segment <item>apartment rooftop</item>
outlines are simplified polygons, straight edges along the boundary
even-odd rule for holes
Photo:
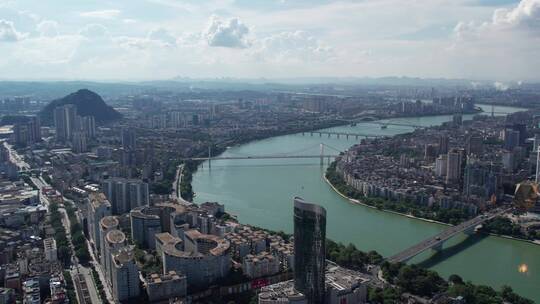
[[[100,222],[101,227],[105,230],[110,229],[116,227],[118,227],[119,223],[119,221],[117,217],[115,216],[107,216],[103,218],[102,218]]]
[[[124,233],[122,231],[118,230],[115,229],[108,232],[106,236],[106,239],[108,243],[115,244],[124,243],[126,239],[126,237]]]
[[[134,259],[134,254],[132,249],[127,247],[125,248],[119,249],[121,250],[112,257],[114,257],[114,261],[117,267],[120,267],[125,264],[133,261]]]
[[[98,209],[99,207],[103,205],[108,205],[110,208],[110,203],[105,196],[106,195],[100,192],[96,192],[98,193],[91,193],[89,194],[89,198],[90,202],[94,209]]]
[[[169,271],[168,273],[164,274],[159,274],[155,273],[150,275],[149,276],[147,280],[149,284],[160,284],[165,282],[174,281],[180,280],[184,278],[185,280],[185,275],[177,274],[177,272],[175,271]]]

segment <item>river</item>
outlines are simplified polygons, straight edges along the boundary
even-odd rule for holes
[[[385,256],[394,254],[443,230],[444,226],[352,204],[333,191],[322,177],[328,163],[321,167],[319,159],[270,159],[258,160],[213,160],[210,167],[205,162],[193,177],[193,187],[196,194],[195,202],[216,201],[225,204],[226,210],[237,216],[240,222],[270,229],[292,232],[292,201],[294,196],[299,196],[309,201],[319,203],[327,209],[327,237],[337,241],[354,244],[363,251],[375,250]],[[497,288],[503,285],[509,285],[520,294],[540,303],[540,246],[524,242],[496,237],[474,236],[468,238],[463,235],[450,240],[444,244],[444,250],[437,254],[428,250],[411,261],[437,271],[446,278],[454,273],[477,284],[484,284]],[[282,136],[261,140],[230,148],[223,155],[235,156],[287,154],[292,151],[318,155],[319,144],[323,143],[343,152],[357,141],[353,138],[341,138],[313,135],[307,133]],[[407,127],[390,126],[382,130],[378,124],[362,123],[355,126],[334,127],[326,130],[386,135],[392,135],[412,131]],[[389,121],[427,126],[438,125],[453,118],[449,115],[437,116],[389,119]],[[495,112],[511,113],[524,109],[496,106]],[[491,112],[491,106],[480,105],[484,111]],[[473,115],[464,115],[464,119],[470,119]],[[332,154],[336,151],[324,151]]]

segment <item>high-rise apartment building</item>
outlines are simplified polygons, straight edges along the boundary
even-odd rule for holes
[[[114,178],[103,180],[101,184],[104,193],[111,202],[113,214],[121,214],[126,213],[137,207],[149,204],[149,188],[148,183],[136,179]]]
[[[83,116],[85,117],[81,117],[81,124],[82,130],[87,137],[87,138],[91,139],[95,138],[96,134],[96,129],[95,120],[94,116]]]
[[[87,220],[88,230],[90,238],[94,245],[97,251],[99,251],[102,237],[100,233],[100,221],[105,217],[111,215],[111,205],[103,193],[90,193],[88,199],[88,212]]]
[[[326,210],[321,206],[306,202],[302,199],[297,197],[294,200],[294,246],[295,250],[294,261],[294,285],[295,289],[303,293],[310,304],[315,304],[324,303],[325,299],[325,265],[326,261],[325,256],[326,224]]]
[[[520,144],[520,132],[515,130],[509,129],[505,129],[504,132],[504,148],[510,151],[512,150]]]
[[[59,142],[64,142],[69,141],[72,137],[73,132],[76,128],[76,122],[77,110],[75,105],[71,104],[67,104],[67,105],[56,107],[53,112],[54,118],[54,123],[56,131],[56,140]]]
[[[99,246],[96,246],[97,250],[100,254],[100,263],[104,268],[106,264],[107,266],[108,255],[110,255],[109,250],[109,246],[108,248],[109,242],[105,239],[108,233],[113,230],[117,230],[119,226],[119,222],[117,216],[107,216],[102,218],[99,224],[100,234]]]
[[[447,172],[447,154],[442,154],[436,159],[435,164],[435,173],[437,177],[441,177],[446,176]]]
[[[448,152],[447,157],[447,165],[446,182],[449,183],[454,183],[459,181],[460,179],[461,173],[461,169],[462,155],[459,151],[454,149],[454,150]]]
[[[28,139],[29,143],[34,143],[40,141],[41,141],[42,137],[41,136],[41,126],[39,118],[36,116],[31,116],[27,124],[28,132]]]
[[[133,251],[131,248],[126,247],[121,249],[120,249],[118,253],[112,255],[112,266],[111,264],[112,276],[111,278],[113,294],[116,299],[121,302],[133,298],[138,297],[140,293],[140,289],[139,284],[140,284],[138,268],[136,264]]]
[[[449,137],[446,135],[441,135],[439,138],[439,155],[448,153],[449,149]]]
[[[13,138],[14,144],[18,146],[22,146],[31,145],[37,142],[41,141],[41,128],[39,118],[35,116],[29,117],[27,122],[23,122],[14,124],[13,129]]]
[[[72,137],[71,142],[73,150],[76,153],[81,153],[88,152],[88,139],[87,134],[81,131],[74,131]]]
[[[481,156],[483,152],[483,138],[479,135],[469,135],[466,140],[466,149],[467,155],[472,155]]]
[[[132,129],[123,128],[121,132],[122,147],[125,150],[131,151],[136,149],[136,136],[135,131],[131,130]]]

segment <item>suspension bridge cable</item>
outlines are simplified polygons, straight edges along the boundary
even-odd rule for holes
[[[338,153],[342,152],[342,149],[338,149],[329,145],[328,145],[324,143],[322,143],[324,147],[327,147],[334,150],[335,151],[340,152]]]
[[[317,145],[313,145],[306,147],[304,147],[301,149],[286,152],[276,153],[269,155],[264,155],[267,156],[286,156],[297,155],[297,154],[311,150],[314,150],[317,146],[318,148],[318,143]],[[260,155],[252,155],[236,152],[231,152],[230,155],[235,156],[249,157],[253,157],[262,156]]]

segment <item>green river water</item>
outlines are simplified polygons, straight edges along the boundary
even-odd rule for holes
[[[210,168],[205,162],[193,177],[193,188],[196,193],[195,202],[216,201],[224,203],[227,211],[237,216],[240,222],[270,229],[292,232],[292,201],[294,196],[300,196],[307,200],[320,204],[327,209],[327,237],[337,241],[354,244],[363,251],[376,250],[384,256],[392,255],[443,230],[444,226],[352,204],[333,191],[323,178],[327,162],[321,168],[319,159],[267,159],[261,160],[246,159],[242,160],[213,160]],[[540,303],[540,246],[524,242],[496,237],[475,236],[469,237],[462,235],[450,240],[444,244],[444,250],[436,254],[429,250],[410,261],[435,270],[445,277],[455,273],[475,283],[488,285],[498,288],[503,285],[510,285],[515,291]],[[320,142],[343,151],[356,142],[354,138],[318,136],[307,133],[275,137],[229,148],[223,155],[244,156],[286,154],[295,151],[299,154],[318,155]],[[407,127],[389,126],[386,130],[375,124],[364,123],[354,126],[335,127],[327,130],[387,135],[392,135],[412,131]],[[451,116],[433,116],[393,119],[389,121],[429,126],[451,120]],[[495,112],[514,112],[522,109],[497,106]],[[492,106],[480,106],[486,111],[490,111]],[[466,115],[464,119],[470,119],[471,115]],[[325,151],[332,154],[336,151]]]

